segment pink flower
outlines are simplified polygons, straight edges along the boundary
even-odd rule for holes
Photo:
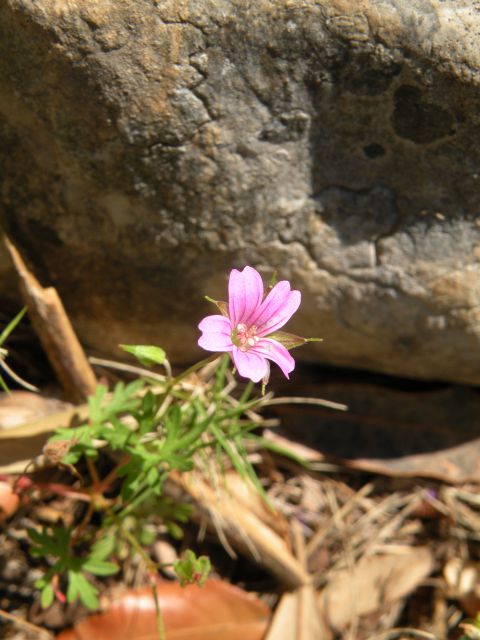
[[[287,378],[295,366],[295,361],[284,345],[295,346],[302,344],[307,340],[278,331],[291,317],[299,307],[301,300],[301,292],[291,289],[288,281],[279,281],[264,298],[264,288],[260,274],[248,265],[241,271],[233,269],[230,274],[228,291],[229,295],[228,306],[224,303],[217,303],[224,315],[212,315],[205,318],[198,324],[202,334],[198,342],[199,346],[209,351],[230,353],[239,374],[256,382],[268,380],[270,366],[268,360],[275,362]]]

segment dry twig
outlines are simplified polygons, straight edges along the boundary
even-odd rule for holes
[[[57,375],[59,380],[68,396],[73,402],[81,402],[94,392],[96,385],[96,379],[83,350],[73,329],[57,292],[53,287],[43,288],[34,275],[30,272],[18,250],[6,236],[5,242],[19,277],[22,293],[29,310],[33,326]]]

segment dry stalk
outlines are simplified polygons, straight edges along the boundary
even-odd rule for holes
[[[347,502],[333,514],[329,522],[325,525],[317,530],[310,540],[307,545],[307,557],[311,558],[314,553],[318,548],[326,539],[338,526],[349,513],[354,509],[359,506],[359,504],[365,497],[371,493],[374,487],[372,483],[370,483],[365,485]]]
[[[24,629],[31,633],[33,633],[41,640],[53,640],[54,636],[48,631],[34,624],[20,618],[6,611],[0,609],[0,618],[3,618]]]
[[[404,640],[408,639],[419,640],[439,640],[431,633],[411,628],[398,628],[396,629],[392,629],[386,632],[372,636],[367,640]]]

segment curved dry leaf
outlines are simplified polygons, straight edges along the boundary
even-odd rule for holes
[[[33,421],[38,420],[48,415],[71,408],[71,404],[60,400],[56,398],[50,398],[34,392],[19,390],[14,390],[9,393],[0,393],[0,430],[8,430]]]
[[[41,456],[43,448],[56,429],[67,426],[74,419],[83,420],[88,414],[88,404],[76,407],[47,415],[37,420],[5,430],[0,430],[0,473],[7,474],[23,473],[32,460]]]
[[[158,583],[158,594],[167,640],[260,640],[264,638],[271,614],[268,606],[256,597],[226,582],[215,579],[209,579],[204,586],[190,585],[182,588],[178,583]],[[62,632],[56,640],[158,640],[155,603],[151,587],[128,590],[114,600],[106,612],[93,615],[80,622],[72,629]]]
[[[333,463],[364,471],[396,477],[427,477],[450,483],[457,483],[480,480],[480,440],[478,436],[477,419],[480,403],[478,390],[464,387],[426,387],[419,383],[416,390],[411,384],[409,389],[402,388],[400,380],[397,387],[352,380],[330,381],[316,378],[315,372],[308,369],[308,379],[302,380],[302,394],[316,397],[320,395],[348,405],[348,412],[335,412],[312,406],[275,406],[270,409],[282,422],[281,434],[291,436],[311,450],[304,450],[305,457],[321,463]],[[294,386],[289,392],[295,393]]]
[[[363,558],[352,569],[343,569],[332,575],[325,588],[319,593],[318,602],[320,610],[324,617],[333,628],[339,631],[346,628],[357,617],[372,613],[404,597],[416,589],[423,580],[430,575],[433,568],[433,552],[427,547],[410,548],[401,554],[386,554]]]
[[[330,640],[333,636],[321,617],[316,603],[314,590],[312,585],[306,585],[294,591],[283,595],[275,611],[267,636],[264,640]]]

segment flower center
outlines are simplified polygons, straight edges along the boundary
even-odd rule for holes
[[[249,327],[243,323],[239,323],[232,333],[232,342],[242,351],[246,351],[253,346],[258,342],[259,338],[256,334],[258,329],[256,325],[253,325]]]

